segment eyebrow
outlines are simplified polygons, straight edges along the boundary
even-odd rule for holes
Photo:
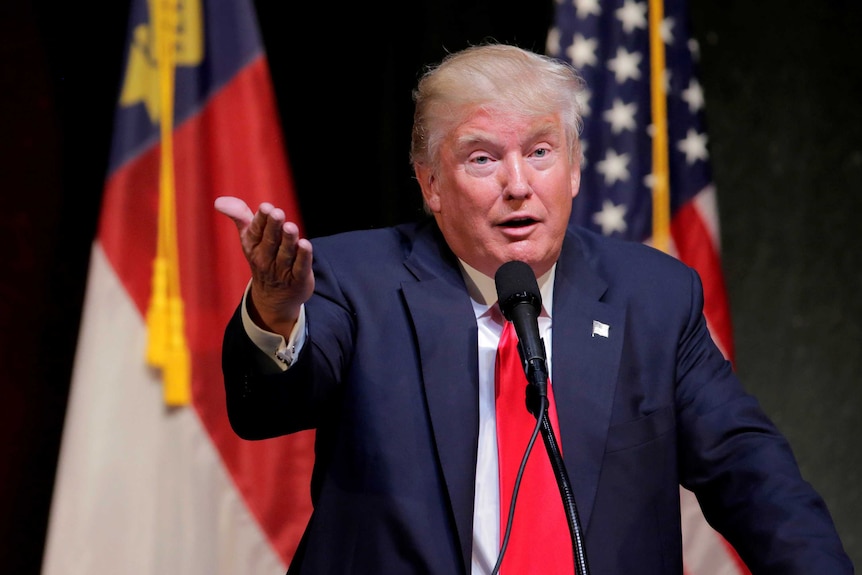
[[[459,149],[480,143],[486,142],[494,144],[496,138],[484,130],[476,129],[458,137],[455,141],[455,146]],[[549,121],[540,125],[529,134],[528,141],[539,139],[546,136],[553,135],[557,135],[562,133],[558,124]]]

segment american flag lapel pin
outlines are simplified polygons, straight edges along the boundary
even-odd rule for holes
[[[592,338],[597,336],[607,338],[609,337],[609,325],[598,321],[593,319],[592,330]]]

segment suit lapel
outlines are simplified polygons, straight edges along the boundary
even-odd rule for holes
[[[402,283],[402,288],[415,328],[425,392],[439,459],[449,496],[461,546],[465,570],[469,572],[472,544],[472,518],[478,438],[478,371],[477,328],[473,311],[457,261],[445,245],[436,226],[422,227],[404,264],[419,281]],[[556,270],[553,318],[552,382],[559,413],[563,454],[583,529],[588,526],[597,489],[621,358],[626,310],[601,302],[608,285],[590,267],[580,239],[571,232],[566,236],[563,253]],[[608,326],[606,337],[594,322]]]
[[[413,250],[404,263],[419,281],[402,283],[402,290],[414,324],[426,397],[440,464],[451,504],[462,552],[465,571],[469,573],[472,547],[472,512],[474,501],[476,457],[478,442],[478,332],[473,309],[456,259],[446,247],[435,226],[423,229],[416,237]]]
[[[572,486],[582,526],[585,530],[589,524],[603,458],[623,344],[625,310],[602,302],[601,298],[608,286],[590,267],[578,237],[570,232],[566,237],[562,256],[557,267],[554,293],[552,374],[551,379],[558,409],[563,456]],[[602,325],[607,326],[606,334]]]

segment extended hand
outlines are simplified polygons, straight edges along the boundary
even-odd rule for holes
[[[261,204],[254,214],[244,201],[236,197],[222,196],[215,200],[214,208],[233,220],[239,232],[242,249],[251,269],[252,280],[249,310],[252,318],[260,327],[287,337],[296,321],[302,304],[311,297],[314,287],[314,278],[312,270],[312,245],[307,239],[299,237],[299,228],[294,222],[285,221],[285,211],[266,202]]]

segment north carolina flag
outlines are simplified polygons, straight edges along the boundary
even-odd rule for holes
[[[556,0],[554,23],[548,35],[547,54],[571,62],[586,80],[583,139],[585,160],[582,169],[581,191],[574,203],[572,222],[608,235],[648,243],[679,258],[697,270],[704,284],[705,315],[714,340],[731,362],[734,354],[730,316],[720,258],[719,223],[715,188],[712,180],[703,114],[703,93],[696,74],[697,43],[690,37],[686,0]],[[748,570],[728,543],[707,524],[694,495],[681,488],[684,567],[687,575],[748,575]]]
[[[309,488],[313,435],[308,433],[262,442],[241,441],[230,429],[226,414],[220,358],[223,329],[241,297],[250,275],[233,222],[213,209],[214,198],[225,194],[241,196],[253,207],[266,199],[284,208],[289,218],[301,225],[268,68],[251,0],[132,0],[124,74],[115,117],[114,134],[97,235],[91,251],[89,274],[42,567],[42,575],[244,575],[285,572],[311,511]]]

